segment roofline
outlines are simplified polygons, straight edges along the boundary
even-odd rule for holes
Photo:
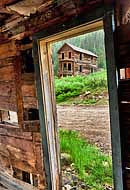
[[[85,53],[84,52],[73,49],[69,44],[70,43],[65,42],[57,52],[58,55],[59,53],[64,46],[67,45],[72,49],[77,52],[83,53],[83,54],[90,55],[90,56],[98,58],[99,57],[95,54],[96,55],[91,55],[87,53]],[[93,51],[92,53],[94,54]],[[77,48],[78,48],[78,47],[77,46]],[[84,50],[85,50],[85,49],[84,48]]]

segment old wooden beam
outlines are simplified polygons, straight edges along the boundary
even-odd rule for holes
[[[113,11],[109,12],[106,12],[104,18],[104,25],[105,37],[106,57],[107,68],[108,86],[109,97],[110,115],[110,123],[112,135],[112,146],[113,164],[113,168],[114,182],[114,186],[115,190],[123,190],[123,178],[122,167],[121,148],[120,129],[119,111],[118,96],[117,76],[116,73],[117,72],[116,59],[114,47],[114,36],[113,21],[114,23],[113,16]]]

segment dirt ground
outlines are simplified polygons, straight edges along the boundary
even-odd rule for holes
[[[106,106],[76,106],[78,105],[70,106],[59,106],[58,104],[57,108],[58,122],[58,126],[64,129],[70,130],[74,130],[79,131],[81,136],[83,137],[88,141],[96,145],[97,146],[104,152],[111,155],[111,135],[110,131],[109,112],[109,108],[106,104]]]

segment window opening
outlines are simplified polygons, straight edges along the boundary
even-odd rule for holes
[[[31,108],[29,109],[24,109],[24,121],[32,121],[39,120],[39,114],[38,109]]]
[[[69,52],[69,59],[71,59],[71,52]]]
[[[65,62],[64,64],[64,69],[68,68],[67,67],[67,64]]]
[[[82,72],[82,65],[80,65],[80,72]]]
[[[0,120],[2,124],[7,124],[18,125],[18,117],[17,112],[10,111],[4,110],[0,110]]]
[[[29,49],[21,52],[22,58],[22,73],[34,73],[34,63],[32,55],[32,49]]]
[[[71,63],[68,63],[68,71],[71,71],[72,67],[71,69]]]
[[[13,168],[13,177],[27,183],[32,185],[36,187],[38,187],[38,176],[28,172],[20,170],[21,169]]]
[[[82,53],[80,53],[80,60],[82,60]]]
[[[62,53],[62,59],[64,59],[64,53]]]
[[[26,45],[27,44],[31,44],[32,43],[32,39],[29,38],[31,37],[26,37],[22,39],[21,42],[22,44]]]
[[[93,67],[92,69],[91,67],[91,73],[95,72],[94,71]]]

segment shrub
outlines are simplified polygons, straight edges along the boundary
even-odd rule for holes
[[[63,102],[73,97],[79,96],[81,94],[87,91],[89,91],[92,93],[96,91],[101,92],[107,89],[107,81],[106,72],[104,71],[100,71],[102,72],[98,72],[85,76],[80,76],[64,77],[60,79],[56,78],[55,79],[55,86],[56,96],[57,102]]]

